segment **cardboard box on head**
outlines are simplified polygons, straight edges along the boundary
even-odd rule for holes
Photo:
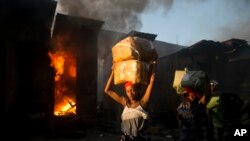
[[[157,60],[158,56],[158,55],[150,40],[148,40],[138,37],[128,37],[120,41],[112,47],[112,52],[113,62],[116,63],[121,61],[130,60],[136,60],[148,62],[150,61]]]
[[[134,84],[148,84],[149,80],[150,66],[150,64],[145,62],[134,60],[129,60],[125,61],[122,61],[115,64],[114,71],[114,83],[115,85],[120,84],[127,82],[130,82]]]

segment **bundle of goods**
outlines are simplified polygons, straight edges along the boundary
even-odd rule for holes
[[[183,87],[181,85],[181,81],[183,77],[186,72],[183,70],[176,70],[175,73],[175,75],[173,83],[173,87],[176,91],[177,94],[181,94],[185,93],[185,91]]]
[[[129,82],[134,83],[132,84],[138,83],[147,84],[149,78],[148,73],[149,75],[150,66],[148,63],[140,61],[134,60],[125,60],[127,61],[122,61],[117,63],[114,70],[114,84],[120,84],[128,81]]]
[[[115,44],[112,49],[113,58],[113,62],[116,63],[121,61],[130,60],[138,60],[147,62],[152,61],[157,59],[157,53],[154,47],[153,46],[151,41],[138,37],[128,37]]]
[[[120,41],[112,47],[112,53],[114,66],[114,84],[121,84],[127,82],[145,84],[149,83],[148,82],[150,70],[150,62],[152,61],[156,61],[158,56],[156,51],[152,44],[152,42],[148,40],[138,37],[128,37]]]
[[[211,94],[207,91],[209,91],[209,80],[207,75],[206,72],[202,71],[187,71],[189,70],[184,71],[176,70],[175,75],[173,86],[176,90],[177,94],[181,94],[185,93],[185,89],[183,88],[188,88],[194,90],[200,94],[201,95],[206,95]]]
[[[207,78],[207,74],[203,71],[187,71],[183,76],[182,80],[181,81],[181,86],[184,87],[188,87],[199,91],[203,91],[204,88],[208,79]]]

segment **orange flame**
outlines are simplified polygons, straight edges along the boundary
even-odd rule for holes
[[[63,115],[76,114],[76,104],[73,100],[66,97],[67,98],[65,98],[59,103],[55,106],[54,115],[60,116]]]
[[[72,84],[68,83],[71,82],[75,81],[76,75],[76,59],[77,58],[73,57],[72,52],[64,50],[64,45],[63,47],[64,40],[67,40],[67,38],[60,36],[62,37],[58,37],[55,39],[56,51],[54,52],[49,51],[48,54],[51,60],[51,66],[54,67],[56,72],[54,80],[55,80],[55,92],[54,111],[54,115],[60,116],[65,115],[72,114],[76,114],[76,112],[75,93],[70,89]]]
[[[58,81],[59,80],[61,75],[63,74],[64,70],[64,65],[65,59],[64,54],[59,52],[54,54],[51,52],[49,52],[48,55],[50,56],[51,62],[51,66],[53,66],[55,68],[56,72],[55,81]]]
[[[69,75],[74,78],[76,77],[76,69],[75,65],[71,65],[68,70]]]

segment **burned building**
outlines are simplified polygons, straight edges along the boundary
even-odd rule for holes
[[[0,33],[2,43],[0,49],[0,80],[1,84],[0,103],[1,118],[5,125],[2,128],[8,133],[17,133],[21,132],[25,135],[35,132],[41,134],[54,132],[58,130],[64,130],[69,131],[78,128],[84,128],[94,126],[98,126],[106,129],[119,131],[120,121],[120,114],[122,111],[122,107],[120,107],[104,94],[103,89],[109,75],[112,63],[112,58],[111,49],[113,45],[123,38],[129,35],[142,37],[153,41],[153,45],[158,53],[158,57],[156,72],[156,81],[149,107],[149,111],[151,116],[151,125],[155,127],[168,128],[176,128],[176,106],[180,103],[180,98],[172,87],[175,70],[183,70],[186,66],[190,70],[202,70],[206,71],[211,79],[216,79],[220,84],[220,89],[223,91],[236,93],[243,99],[249,99],[250,78],[249,69],[250,50],[248,44],[245,40],[235,39],[219,42],[203,40],[187,47],[155,40],[157,35],[153,34],[137,32],[134,31],[127,34],[102,29],[103,21],[96,20],[60,14],[55,14],[57,2],[48,0],[35,1],[29,0],[24,1],[20,0],[9,1],[5,0],[1,4],[1,9],[0,13],[4,20],[1,22],[2,32]],[[51,37],[51,30],[53,18],[55,18],[53,33]],[[122,86],[118,86],[117,90],[120,91]],[[64,70],[59,70],[61,66]]]
[[[87,19],[70,16],[63,15],[58,13],[56,17],[55,27],[53,33],[53,41],[55,41],[55,46],[60,46],[64,47],[63,52],[69,54],[65,56],[65,64],[64,68],[68,67],[66,71],[70,72],[68,74],[75,78],[73,86],[75,90],[73,90],[76,96],[72,99],[75,99],[77,108],[77,114],[84,116],[89,116],[94,115],[93,111],[95,111],[97,98],[96,96],[97,90],[97,39],[98,33],[101,27],[103,22]],[[71,60],[69,56],[73,57],[72,62]],[[85,108],[79,108],[83,106]],[[70,93],[69,91],[65,93]],[[67,63],[66,61],[70,61]]]
[[[51,95],[53,91],[53,70],[50,66],[50,60],[47,54],[50,48],[50,29],[57,4],[55,1],[45,0],[46,1],[39,0],[34,2],[29,0],[25,1],[19,0],[9,1],[5,0],[1,2],[1,14],[2,18],[1,27],[2,25],[1,34],[2,43],[1,48],[1,64],[0,62],[1,70],[1,106],[0,110],[2,114],[2,120],[4,124],[3,128],[5,132],[16,133],[20,132],[26,134],[38,130],[48,129],[50,125],[49,116],[52,111],[50,102],[51,104],[52,100]],[[44,117],[39,125],[30,121],[36,117],[40,117],[40,116]],[[37,126],[40,128],[33,128]]]

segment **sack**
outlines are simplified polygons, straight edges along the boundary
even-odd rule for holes
[[[193,89],[197,91],[198,92],[199,92],[203,93],[206,87],[208,80],[207,74],[203,71],[187,71],[185,75],[184,73],[182,80],[181,81],[181,86],[184,87],[188,87]]]

